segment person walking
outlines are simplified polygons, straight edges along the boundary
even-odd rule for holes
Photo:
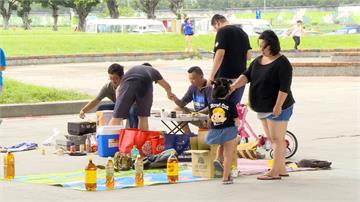
[[[294,41],[294,48],[297,52],[298,49],[299,44],[300,46],[300,38],[303,32],[303,28],[302,21],[300,20],[298,20],[294,26],[292,28],[291,34],[290,34],[292,37]]]
[[[193,51],[192,46],[192,42],[194,33],[193,28],[193,23],[191,22],[189,17],[186,17],[183,24],[183,28],[185,37],[185,42],[186,46],[185,51],[187,52],[191,52]]]
[[[265,134],[270,140],[273,146],[274,152],[273,164],[270,171],[263,175],[258,177],[259,180],[277,180],[288,176],[285,166],[285,148],[286,150],[285,136],[289,120],[292,115],[295,101],[293,97],[291,89],[292,77],[292,73],[293,69],[291,64],[287,58],[280,53],[280,43],[276,34],[270,30],[266,30],[259,36],[258,41],[260,48],[262,54],[253,61],[248,68],[234,83],[230,85],[230,91],[233,91],[238,88],[246,85],[246,83],[250,82],[249,94],[250,104],[251,108],[256,112],[258,117],[261,121]]]

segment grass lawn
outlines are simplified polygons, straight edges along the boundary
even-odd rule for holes
[[[0,30],[0,47],[4,49],[7,56],[20,56],[43,55],[71,54],[96,53],[140,52],[173,51],[184,51],[184,36],[180,34],[132,34],[110,33],[103,34],[85,33],[76,33],[66,28],[61,28],[59,32],[54,32],[49,28],[35,28],[29,31],[25,31],[20,29],[14,30]],[[310,36],[303,36],[300,47],[302,49],[327,48],[359,48],[360,40],[360,34],[355,35],[332,35]],[[215,32],[211,34],[199,35],[194,37],[193,43],[194,49],[201,48],[207,50],[212,50],[215,36]],[[294,46],[291,37],[281,38],[281,44],[283,49],[290,49]],[[256,51],[257,47],[257,37],[250,37],[252,46]]]
[[[79,100],[90,99],[92,96],[81,93],[78,93],[74,91],[64,90],[59,90],[54,88],[50,88],[33,85],[26,84],[13,80],[9,79],[5,79],[4,84],[3,91],[0,97],[0,104],[5,104],[28,103],[38,103],[42,102],[61,101]]]

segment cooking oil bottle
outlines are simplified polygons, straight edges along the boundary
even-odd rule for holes
[[[95,165],[92,161],[92,159],[90,156],[89,161],[89,162],[85,169],[85,187],[87,191],[95,191],[96,189],[96,178],[97,180],[96,173],[96,169],[97,169]]]
[[[14,156],[11,152],[7,152],[7,153],[4,157],[4,179],[9,180],[10,180],[14,179],[15,175],[15,161]]]
[[[168,182],[171,183],[176,183],[178,180],[178,160],[176,156],[175,157],[175,152],[172,152],[170,156],[167,161],[167,172]]]
[[[142,187],[140,186],[144,186],[144,175],[143,168],[144,170],[143,161],[140,155],[138,155],[135,161],[135,186]]]
[[[108,156],[108,160],[106,166],[106,189],[109,190],[113,190],[115,185],[114,176],[114,164],[110,156],[109,158]]]

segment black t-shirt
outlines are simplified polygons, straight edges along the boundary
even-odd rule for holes
[[[251,48],[248,36],[242,29],[233,25],[227,25],[218,30],[216,37],[214,49],[214,54],[219,49],[225,49],[225,54],[223,60],[215,78],[223,77],[233,79],[238,77],[245,71],[246,67],[247,55],[247,51]]]
[[[281,109],[286,109],[295,103],[291,90],[292,74],[293,69],[289,61],[286,57],[282,55],[271,63],[270,64],[262,65],[260,63],[262,56],[257,57],[250,65],[248,69],[242,74],[246,76],[250,83],[249,94],[250,104],[253,110],[257,112],[272,112],[274,106],[275,106],[279,91],[284,92],[288,94],[284,103]]]
[[[215,99],[213,100],[212,100],[209,106],[209,114],[211,121],[211,128],[216,129],[220,129],[235,126],[234,118],[237,118],[238,116],[237,112],[236,107],[233,103],[226,100],[219,99]]]
[[[157,82],[158,80],[162,80],[163,78],[159,71],[152,67],[143,65],[138,65],[131,68],[127,71],[126,72],[123,77],[122,82],[127,81],[136,80],[148,85],[149,85],[153,82]]]

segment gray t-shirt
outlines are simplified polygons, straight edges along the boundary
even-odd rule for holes
[[[153,82],[157,82],[158,80],[162,80],[163,78],[159,71],[152,67],[143,65],[138,65],[131,68],[125,73],[123,78],[122,81],[123,82],[135,80],[140,82],[144,84],[150,84]]]
[[[100,101],[106,97],[115,103],[116,101],[115,89],[112,83],[113,82],[108,82],[110,83],[105,84],[100,91],[96,98],[96,100]]]

